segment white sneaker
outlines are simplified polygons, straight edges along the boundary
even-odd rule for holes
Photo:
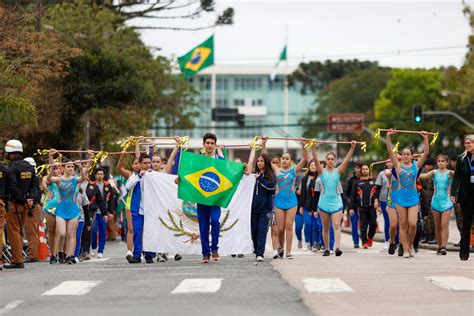
[[[103,253],[98,253],[97,258],[100,258],[98,259],[103,258]]]
[[[414,257],[415,255],[415,253],[414,248],[410,248],[408,252],[410,257]]]
[[[384,243],[384,245],[383,249],[385,250],[389,249],[390,243],[391,242],[387,241]]]
[[[408,251],[405,251],[403,257],[406,258],[410,258],[410,255]]]
[[[306,247],[308,251],[311,251],[311,244],[310,243],[306,243]]]
[[[264,260],[262,256],[257,256],[256,259],[257,262],[264,262]]]
[[[95,257],[96,256],[96,252],[93,248],[90,253],[91,257]]]
[[[302,242],[300,239],[298,242],[298,249],[302,249]]]
[[[166,261],[164,257],[163,258],[162,254],[159,253],[157,256],[157,261],[160,262],[165,262]]]

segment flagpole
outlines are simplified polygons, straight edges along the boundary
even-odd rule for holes
[[[211,76],[211,111],[216,108],[216,65],[214,65],[213,68]],[[216,122],[213,120],[211,120],[211,132],[215,134],[216,132],[215,125],[216,127]]]
[[[288,127],[289,121],[289,100],[288,81],[288,77],[289,76],[285,75],[284,88],[284,127],[285,137],[288,137],[289,133]],[[288,140],[285,140],[284,151],[285,152],[289,151],[288,150]]]

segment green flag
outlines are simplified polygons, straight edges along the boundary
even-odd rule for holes
[[[194,76],[197,72],[214,64],[214,39],[212,35],[205,41],[193,49],[183,56],[179,57],[178,58],[179,65],[182,72],[186,78],[190,78]]]
[[[272,82],[274,81],[277,74],[277,70],[279,65],[281,61],[286,61],[287,59],[287,45],[285,45],[279,56],[279,60],[278,61],[275,65],[270,76],[270,81]]]
[[[210,206],[216,206],[227,207],[231,200],[236,190],[243,175],[244,165],[241,163],[207,157],[184,151],[181,155],[178,173],[180,180],[178,188],[178,198],[180,199]]]

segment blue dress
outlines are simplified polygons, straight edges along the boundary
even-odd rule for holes
[[[336,213],[343,210],[343,203],[340,194],[338,194],[337,189],[340,179],[339,171],[335,168],[332,172],[328,172],[326,168],[324,168],[321,177],[320,176],[323,189],[319,200],[318,207],[323,212],[331,214]]]
[[[65,180],[61,178],[59,187],[58,188],[59,193],[60,201],[57,205],[56,210],[56,216],[64,219],[65,220],[77,219],[80,214],[80,210],[77,204],[76,200],[76,196],[78,192],[79,188],[77,178],[75,176],[68,180]]]
[[[431,204],[431,208],[435,211],[442,213],[446,211],[454,208],[454,206],[450,199],[448,192],[450,186],[453,180],[449,176],[449,171],[442,173],[438,170],[434,170],[434,185],[435,191],[432,200]]]
[[[298,204],[296,194],[293,188],[293,184],[296,178],[295,168],[291,168],[290,170],[286,171],[280,169],[279,175],[277,176],[278,192],[275,196],[274,201],[276,207],[283,210],[287,210],[297,206]]]
[[[48,190],[49,190],[47,198],[44,205],[44,211],[49,214],[55,216],[56,208],[59,201],[59,196],[58,185],[55,183],[51,183],[53,184],[48,185]],[[51,194],[51,196],[49,196],[49,191]]]
[[[415,206],[419,203],[419,195],[416,186],[416,181],[419,175],[419,171],[416,164],[416,161],[412,161],[412,165],[407,168],[402,164],[399,172],[396,173],[398,181],[398,189],[392,193],[392,198],[394,201],[394,203],[403,207],[407,208]]]

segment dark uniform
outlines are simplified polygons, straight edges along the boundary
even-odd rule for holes
[[[367,244],[371,240],[372,240],[375,234],[377,225],[376,212],[374,205],[375,194],[377,190],[372,177],[366,178],[362,177],[354,181],[351,191],[350,202],[350,208],[359,213],[359,217],[361,222],[360,230],[361,234],[360,238],[361,238],[363,244]]]
[[[95,182],[89,181],[85,192],[89,200],[89,205],[88,210],[92,225],[94,225],[96,215],[99,210],[102,216],[107,216],[106,205],[105,200],[102,195],[99,188]],[[92,235],[92,230],[86,227],[83,231],[82,236],[82,251],[83,256],[87,256],[90,252],[91,241]]]
[[[14,175],[17,181],[17,187],[19,191],[16,196],[12,192],[8,191],[11,199],[9,205],[6,216],[7,226],[7,231],[12,249],[12,265],[16,264],[20,265],[23,263],[22,250],[22,237],[21,226],[25,227],[28,240],[28,254],[30,259],[37,259],[38,255],[38,244],[39,240],[38,236],[39,228],[39,210],[33,205],[30,209],[27,205],[27,200],[30,199],[36,200],[39,194],[38,182],[34,167],[24,160],[19,155],[11,159],[9,167],[11,171]]]
[[[15,176],[7,166],[1,163],[0,164],[0,259],[3,249],[3,241],[2,237],[4,233],[5,220],[5,216],[6,210],[8,203],[8,195],[10,194],[14,196],[15,198],[19,198],[21,194],[17,187],[17,182]]]
[[[423,188],[424,194],[429,211],[428,215],[423,218],[423,224],[424,240],[422,240],[422,243],[436,244],[435,237],[435,230],[434,219],[433,214],[431,208],[431,201],[434,194],[434,189],[433,178],[429,179],[422,179],[421,181]]]

